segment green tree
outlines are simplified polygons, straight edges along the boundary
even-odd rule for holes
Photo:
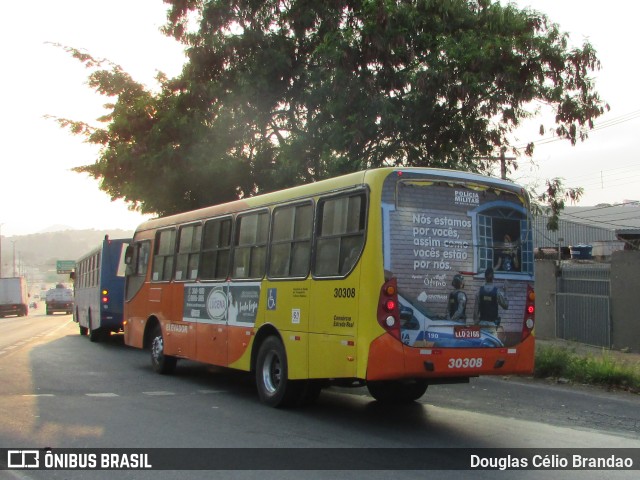
[[[607,107],[594,90],[590,73],[601,66],[590,43],[569,49],[566,35],[543,14],[485,0],[165,0],[169,8],[165,33],[184,43],[188,60],[181,74],[171,80],[159,74],[160,91],[152,94],[115,65],[104,64],[73,48],[67,50],[93,70],[88,81],[97,91],[114,99],[102,129],[62,119],[60,123],[102,147],[97,162],[76,169],[101,180],[101,188],[115,198],[123,198],[145,213],[168,214],[366,168],[385,166],[432,166],[489,174],[496,163],[490,159],[506,152],[520,153],[510,143],[510,133],[525,119],[535,114],[534,102],[552,106],[556,113],[555,132],[572,143],[585,138],[594,121]],[[548,189],[544,200],[552,206],[566,193],[562,188]],[[507,172],[517,167],[515,161],[507,161]],[[530,143],[524,153],[531,156],[534,146]],[[549,185],[562,186],[556,179]]]

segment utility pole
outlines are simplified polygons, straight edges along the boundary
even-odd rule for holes
[[[16,277],[16,259],[15,246],[15,242],[16,241],[12,240],[13,254],[13,277]]]
[[[496,160],[500,161],[500,178],[506,180],[507,178],[507,168],[506,161],[515,161],[517,157],[506,157],[504,148],[502,149],[499,157],[472,157],[476,160],[483,160],[496,161]]]

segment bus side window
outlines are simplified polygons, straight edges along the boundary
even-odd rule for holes
[[[132,245],[127,245],[125,252],[124,261],[125,265],[129,266],[133,263],[132,260],[133,262],[134,249]]]
[[[274,208],[269,265],[269,276],[273,278],[298,277],[306,277],[308,273],[311,250],[311,241],[313,221],[313,207],[311,203],[299,205],[290,205]]]
[[[266,250],[268,238],[269,220],[269,211],[262,211],[240,216],[236,219],[236,235],[233,261],[232,278],[242,279],[247,278],[263,278],[266,266]]]
[[[127,267],[125,288],[126,290],[126,299],[131,300],[140,289],[144,283],[149,263],[150,241],[144,241],[142,242],[136,242],[131,249],[131,258],[130,263]]]
[[[170,280],[173,272],[175,249],[175,240],[176,234],[175,229],[169,229],[158,232],[156,235],[156,240],[154,250],[153,268],[152,277],[152,281],[166,281]]]
[[[205,223],[203,235],[202,256],[200,263],[200,278],[207,280],[223,280],[227,278],[228,274],[230,257],[231,241],[231,218],[226,218],[209,220]]]
[[[176,260],[175,280],[191,280],[196,279],[198,275],[198,271],[201,239],[202,235],[202,224],[184,226],[180,228],[178,243],[178,252]]]
[[[353,195],[324,199],[319,202],[319,221],[317,226],[316,243],[316,253],[314,265],[314,276],[343,276],[348,274],[354,267],[363,249],[366,219],[366,198],[364,193]]]
[[[136,263],[136,275],[145,277],[148,267],[149,260],[150,242],[146,241],[138,244],[138,249],[137,251],[138,255]]]

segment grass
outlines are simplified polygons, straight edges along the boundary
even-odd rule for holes
[[[603,350],[603,356],[581,355],[570,349],[556,346],[540,346],[536,350],[534,377],[541,378],[563,378],[573,382],[585,384],[604,386],[611,389],[622,389],[631,391],[636,393],[640,392],[640,366],[615,360]]]

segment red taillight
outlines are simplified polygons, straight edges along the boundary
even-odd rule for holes
[[[104,289],[103,289],[101,293],[102,293],[102,303],[108,303],[109,299],[108,294],[108,290]]]
[[[527,293],[525,307],[525,313],[523,322],[522,335],[522,340],[523,340],[530,335],[535,325],[535,293],[533,288],[529,284],[527,287]]]
[[[382,286],[378,306],[377,315],[377,319],[379,323],[386,331],[399,340],[400,340],[400,321],[399,306],[397,292],[397,280],[394,277]]]

